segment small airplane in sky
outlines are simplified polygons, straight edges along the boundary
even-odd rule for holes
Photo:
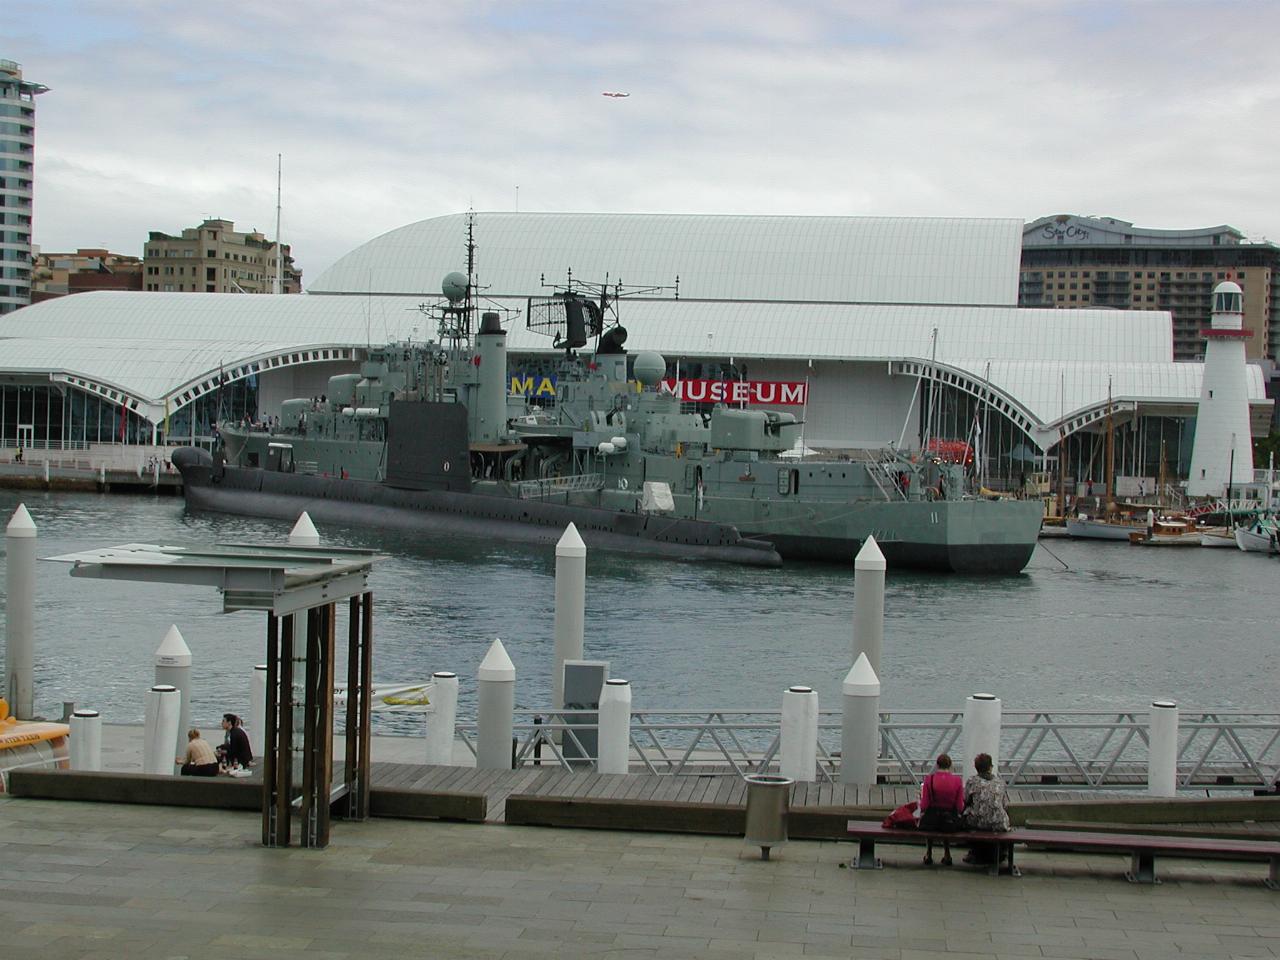
[[[602,96],[613,98],[625,98],[630,96],[630,94],[625,92],[603,92]]]

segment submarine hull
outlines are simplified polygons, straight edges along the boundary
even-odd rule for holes
[[[410,530],[437,536],[458,536],[554,545],[572,521],[588,547],[686,561],[719,562],[768,567],[781,566],[781,558],[773,544],[742,537],[732,525],[578,506],[438,490],[401,489],[374,482],[234,467],[215,462],[207,452],[192,447],[176,450],[171,459],[182,475],[185,500],[191,508],[241,515],[293,520],[304,510],[316,521]]]

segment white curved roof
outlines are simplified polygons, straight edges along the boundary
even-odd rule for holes
[[[494,296],[540,295],[540,277],[563,284],[570,268],[578,279],[601,282],[606,276],[635,284],[673,284],[678,275],[681,299],[710,299],[1016,305],[1023,223],[1014,219],[746,216],[487,212],[474,214],[477,280]],[[307,285],[309,293],[438,295],[441,279],[450,271],[466,271],[467,214],[454,214],[411,223],[376,238],[349,253]]]
[[[1172,362],[1172,334],[1168,313],[907,305],[680,301],[624,301],[621,318],[629,333],[627,348],[687,357],[840,360],[928,360],[934,356],[933,330],[937,329],[936,360],[989,382],[1043,425],[1106,402],[1109,380],[1115,401],[1197,402],[1203,365]],[[222,371],[235,380],[259,369],[351,357],[352,349],[397,340],[430,338],[435,328],[418,310],[418,297],[258,296],[232,294],[95,292],[51,300],[16,311],[0,322],[0,373],[46,376],[94,389],[154,419],[207,390]],[[528,331],[519,318],[509,325],[509,351],[551,351],[549,339]],[[1260,369],[1249,366],[1249,396],[1257,402],[1265,399]]]

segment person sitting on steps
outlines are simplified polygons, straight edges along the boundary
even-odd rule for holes
[[[181,765],[181,776],[215,777],[219,772],[220,765],[213,749],[207,741],[203,739],[199,730],[192,727],[188,732],[188,743],[185,756],[177,759]]]
[[[249,739],[239,717],[231,712],[223,715],[222,726],[225,732],[224,743],[217,748],[218,758],[225,769],[230,770],[236,766],[247,770],[253,758]]]

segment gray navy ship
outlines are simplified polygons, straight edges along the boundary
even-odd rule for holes
[[[773,565],[779,557],[849,563],[867,538],[874,535],[890,567],[1006,575],[1023,570],[1035,546],[1043,509],[1038,501],[992,500],[967,493],[964,463],[886,450],[855,459],[802,457],[801,424],[792,414],[725,404],[688,405],[671,390],[665,358],[649,351],[629,356],[608,287],[568,289],[529,302],[524,323],[551,336],[559,354],[552,402],[511,394],[501,314],[478,311],[469,275],[453,273],[442,284],[446,301],[434,309],[435,339],[370,348],[358,372],[330,378],[324,396],[284,401],[274,430],[248,423],[224,423],[214,454],[188,448],[173,455],[192,505],[235,513],[292,517],[305,508],[315,518],[524,539],[552,539],[573,519],[589,544],[687,557]]]

